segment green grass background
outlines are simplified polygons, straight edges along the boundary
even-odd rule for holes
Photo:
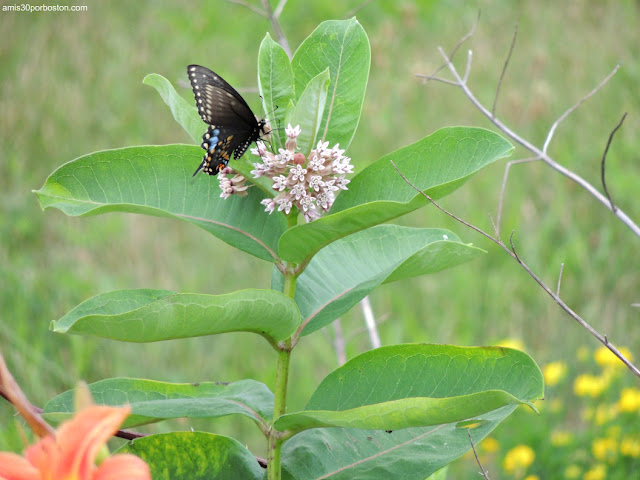
[[[53,335],[47,325],[90,296],[115,289],[148,287],[219,294],[250,287],[268,288],[271,265],[243,254],[194,227],[165,219],[119,214],[70,219],[57,211],[42,212],[31,190],[39,188],[54,169],[73,158],[97,150],[140,144],[191,143],[154,90],[140,83],[146,74],[155,72],[186,86],[185,66],[193,62],[211,67],[242,92],[257,112],[256,65],[258,45],[271,25],[246,8],[224,1],[83,1],[89,12],[26,13],[0,12],[0,147],[0,348],[15,376],[36,406],[83,379],[89,382],[112,376],[143,377],[174,382],[225,381],[253,378],[273,386],[276,355],[260,337],[242,334],[141,345]],[[431,72],[443,62],[435,47],[441,45],[448,51],[471,28],[480,6],[483,14],[474,37],[460,50],[456,63],[463,69],[467,47],[474,50],[469,84],[481,101],[490,107],[515,25],[520,24],[517,44],[499,96],[497,115],[520,134],[540,146],[552,122],[621,62],[623,67],[608,85],[560,125],[549,151],[556,160],[599,186],[600,158],[610,131],[624,112],[630,112],[608,155],[608,186],[617,204],[638,222],[640,211],[640,3],[631,1],[608,2],[414,1],[376,1],[356,13],[371,39],[372,55],[371,73],[360,126],[348,154],[358,170],[383,155],[447,125],[492,126],[455,87],[432,82],[424,86],[414,74]],[[557,359],[573,362],[577,346],[597,347],[595,340],[563,313],[514,262],[488,241],[429,207],[398,220],[405,225],[446,227],[489,252],[483,259],[433,276],[384,286],[370,296],[384,343],[421,342],[485,345],[507,338],[519,338],[540,365]],[[512,229],[519,255],[552,286],[564,261],[563,299],[610,340],[628,346],[640,360],[640,309],[629,306],[640,301],[640,240],[584,191],[538,162],[513,167],[508,185],[502,227],[505,237]],[[319,381],[337,365],[329,328],[303,339],[294,353],[289,392],[291,408],[301,408]],[[442,205],[483,229],[491,230],[489,215],[495,215],[505,161],[484,170]],[[293,49],[323,20],[343,18],[362,2],[290,1],[280,18]],[[205,429],[235,436],[262,455],[264,443],[250,421],[233,418],[211,422],[186,420],[152,426],[146,430]],[[359,307],[342,317],[349,358],[369,348]],[[11,407],[0,403],[0,450],[22,450]],[[529,156],[518,147],[512,159]],[[184,87],[181,94],[191,101],[191,91]],[[630,386],[638,381],[628,374]]]

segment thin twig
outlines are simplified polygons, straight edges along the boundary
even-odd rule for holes
[[[616,208],[609,192],[608,191],[605,180],[605,163],[607,154],[610,146],[612,142],[613,137],[624,121],[627,115],[626,111],[619,122],[610,134],[602,157],[601,166],[601,179],[603,187],[604,192],[610,203],[611,210],[616,212],[617,206]]]
[[[283,11],[285,6],[286,6],[287,0],[280,0],[279,4],[276,7],[273,12],[273,16],[278,20]]]
[[[481,473],[486,480],[490,480],[490,479],[487,473],[484,469],[480,461],[478,456],[470,433],[470,429],[467,429],[467,431],[469,439],[477,464],[479,467],[481,471]]]
[[[404,181],[427,199],[437,208],[444,213],[457,221],[481,234],[499,246],[513,258],[564,311],[604,345],[630,369],[634,374],[640,378],[640,370],[630,361],[603,335],[598,332],[575,312],[557,295],[540,279],[518,255],[513,242],[513,231],[510,238],[510,249],[497,237],[493,237],[479,228],[463,220],[452,213],[444,209],[427,194],[419,189],[407,179],[407,177],[400,171],[391,159],[390,162]]]
[[[514,48],[518,32],[518,24],[516,24],[509,51],[499,78],[497,85],[496,91],[492,108],[491,112],[493,117],[495,115],[496,107],[502,82],[512,55]],[[466,71],[465,73],[465,84],[466,82]]]
[[[376,320],[374,316],[369,298],[369,296],[365,296],[360,302],[364,317],[365,317],[365,322],[369,336],[370,342],[373,349],[381,347],[381,343],[376,323]]]
[[[416,77],[423,79],[424,83],[425,83],[431,80],[436,81],[454,86],[458,86],[458,83],[444,78],[431,75],[416,74]]]
[[[465,68],[463,79],[464,82],[466,83],[470,74],[473,53],[471,49],[468,50],[467,58],[467,62]]]
[[[481,11],[482,10],[478,9],[478,13],[475,21],[470,31],[466,35],[462,37],[452,50],[448,58],[453,58],[453,57],[461,45],[463,45],[467,40],[473,36],[478,25],[481,15]]]
[[[564,264],[565,266],[564,261],[561,265],[558,277],[557,285],[556,290],[556,296],[560,296],[561,283],[562,279],[563,272],[564,266]]]
[[[515,160],[507,162],[503,176],[503,179],[499,198],[496,225],[494,225],[494,229],[497,237],[499,237],[504,199],[505,192],[506,190],[506,186],[511,166],[515,164],[532,162],[541,159],[538,157],[531,157],[523,159]]]
[[[546,153],[550,142],[556,130],[559,125],[565,118],[596,93],[613,77],[621,65],[617,64],[610,74],[604,78],[596,87],[583,97],[575,104],[566,111],[556,120],[552,126],[549,131],[546,139],[543,145],[542,152]]]
[[[292,54],[288,41],[285,34],[280,25],[278,18],[281,12],[276,15],[271,8],[269,0],[262,0],[263,7],[271,24],[275,36],[277,41],[282,47],[285,51],[288,57],[291,58]],[[284,8],[284,5],[281,6]]]
[[[500,130],[514,141],[533,153],[545,162],[548,166],[557,171],[579,185],[606,207],[637,236],[640,237],[640,228],[625,212],[618,208],[615,211],[611,209],[609,201],[605,196],[586,180],[574,172],[561,165],[554,160],[544,151],[538,148],[530,142],[514,132],[496,117],[492,116],[491,112],[481,103],[477,99],[466,83],[463,82],[455,67],[447,56],[442,47],[438,47],[438,51],[444,59],[448,68],[455,78],[456,82],[456,86],[460,87],[473,105],[495,125]],[[582,103],[599,89],[615,74],[619,67],[618,64],[608,76],[591,92],[578,103],[557,120],[551,130],[554,130],[562,119]],[[547,139],[549,141],[553,132],[551,132]]]
[[[479,23],[480,18],[481,14],[481,10],[479,8],[476,20],[472,26],[471,30],[464,36],[457,43],[449,54],[448,58],[452,59],[455,54],[461,45],[465,43],[468,39],[472,37]],[[417,77],[423,78],[425,84],[431,79],[436,80],[443,81],[444,83],[448,83],[448,81],[441,80],[435,75],[446,67],[446,63],[437,68],[436,70],[429,75],[416,74]]]

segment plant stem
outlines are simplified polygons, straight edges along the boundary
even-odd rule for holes
[[[278,344],[279,349],[274,396],[274,409],[273,422],[286,413],[287,388],[292,345],[292,339],[289,338]],[[268,435],[267,480],[281,480],[281,450],[284,439],[282,437],[281,433],[272,426]],[[297,277],[295,273],[291,269],[287,268],[284,274],[284,286],[283,293],[290,298],[294,299]],[[297,224],[297,212],[287,217],[289,229]]]
[[[291,340],[287,339],[284,343],[284,348],[279,352],[276,378],[273,422],[286,412],[286,401],[288,377],[291,352],[290,348]],[[279,480],[281,477],[281,449],[283,441],[279,432],[272,427],[268,439],[267,476],[268,480]]]

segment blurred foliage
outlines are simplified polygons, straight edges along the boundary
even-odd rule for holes
[[[80,155],[101,149],[144,144],[191,143],[154,90],[140,83],[146,74],[156,72],[185,87],[181,93],[191,101],[184,66],[196,62],[216,70],[243,93],[257,112],[256,63],[259,44],[271,25],[252,11],[227,1],[118,2],[88,2],[88,13],[0,13],[4,41],[0,43],[0,135],[4,159],[0,164],[0,323],[0,346],[15,376],[37,406],[82,378],[90,382],[112,376],[146,377],[166,381],[230,381],[249,377],[273,385],[273,370],[263,367],[276,359],[267,343],[246,334],[139,345],[57,336],[48,331],[48,324],[91,295],[122,288],[163,288],[186,292],[225,293],[248,287],[268,287],[271,265],[241,254],[198,229],[164,219],[119,214],[70,219],[55,210],[42,214],[32,193],[56,167]],[[458,52],[457,65],[464,66],[466,48],[474,49],[470,85],[481,101],[490,106],[516,23],[520,26],[516,47],[501,90],[496,114],[514,130],[540,146],[551,123],[621,62],[623,67],[604,89],[565,120],[557,131],[549,152],[560,162],[599,186],[600,159],[610,131],[625,111],[630,113],[609,151],[607,184],[616,202],[634,219],[640,219],[638,196],[640,108],[640,8],[637,2],[519,2],[482,0],[482,16],[474,37]],[[580,371],[571,354],[582,345],[594,346],[596,341],[564,314],[513,261],[486,240],[431,208],[403,217],[399,224],[451,228],[463,239],[489,250],[483,259],[430,277],[384,286],[371,298],[384,343],[423,342],[487,345],[509,336],[524,339],[529,353],[541,364],[561,358]],[[540,163],[531,163],[511,169],[502,224],[504,234],[512,231],[520,256],[548,283],[554,286],[561,262],[565,263],[562,290],[564,300],[611,340],[625,343],[634,352],[640,351],[639,309],[630,308],[640,290],[638,239],[589,195]],[[372,67],[362,120],[348,154],[358,170],[379,157],[447,125],[491,126],[456,88],[434,82],[424,85],[413,74],[432,72],[443,62],[435,47],[442,45],[448,52],[476,21],[478,4],[464,1],[372,1],[356,13],[372,41]],[[319,381],[337,365],[329,328],[303,340],[293,357],[290,391],[290,409],[301,408]],[[442,205],[487,230],[491,229],[489,214],[494,216],[505,164],[488,167]],[[288,2],[280,21],[293,49],[323,20],[347,16],[362,0],[338,2]],[[233,434],[261,455],[264,443],[250,421],[225,419],[213,421],[184,421],[152,427],[158,429],[204,429]],[[342,318],[349,358],[369,348],[358,308]],[[0,449],[21,450],[10,406],[0,405]],[[620,382],[635,386],[636,379],[625,373]],[[535,426],[551,421],[544,411]],[[513,159],[529,156],[519,147]],[[516,429],[513,437],[533,438]]]

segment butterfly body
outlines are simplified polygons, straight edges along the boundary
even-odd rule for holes
[[[251,144],[269,132],[265,121],[257,119],[246,102],[238,92],[216,73],[204,67],[197,65],[188,65],[187,71],[195,98],[198,111],[202,119],[209,127],[203,136],[202,148],[206,151],[202,162],[194,174],[201,170],[210,175],[215,175],[226,166],[231,158],[238,159],[244,154]]]

